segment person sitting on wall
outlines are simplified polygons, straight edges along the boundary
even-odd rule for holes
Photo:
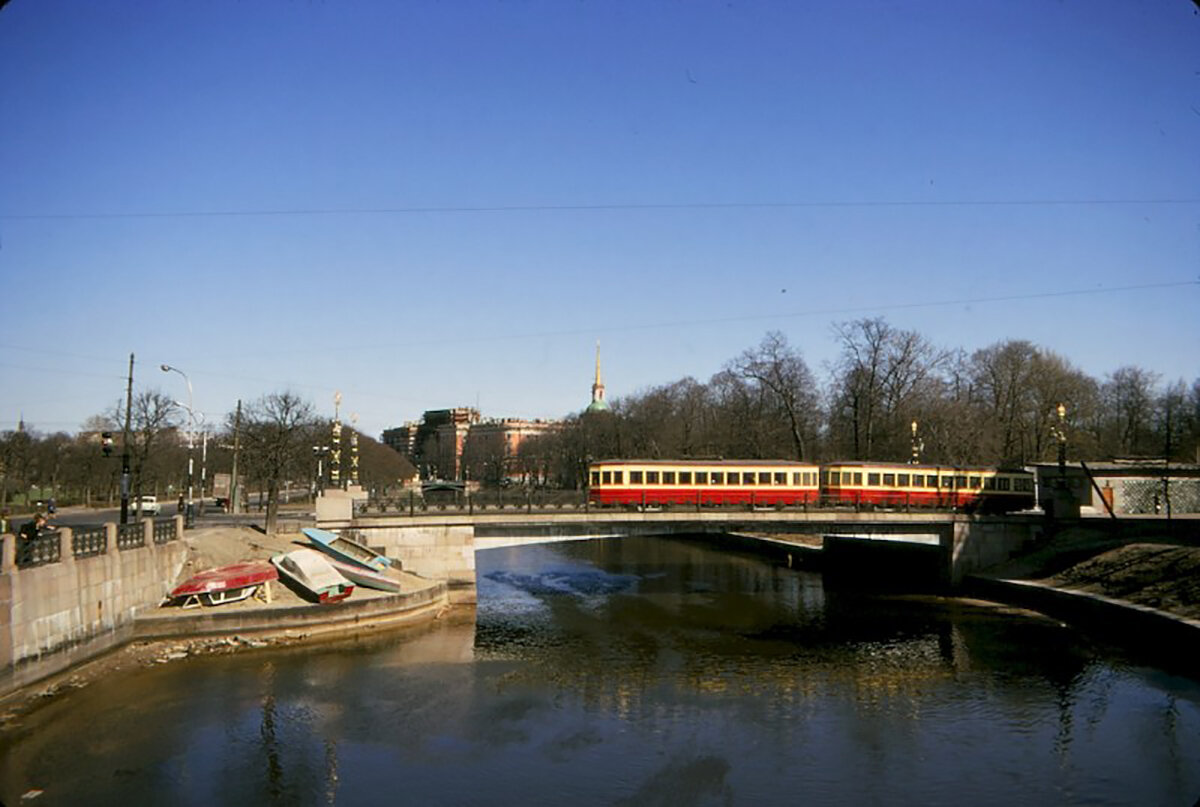
[[[20,530],[17,545],[17,560],[18,564],[25,562],[30,558],[35,541],[47,525],[47,517],[39,512],[34,514],[33,520],[25,523]]]

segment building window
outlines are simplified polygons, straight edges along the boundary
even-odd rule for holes
[[[631,484],[643,484],[643,471],[630,471],[630,480]]]
[[[1010,479],[1005,477],[1000,477],[997,481],[997,486],[998,490],[1003,491],[1008,491],[1010,488]]]

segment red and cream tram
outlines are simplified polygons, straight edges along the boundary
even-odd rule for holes
[[[768,506],[816,502],[819,495],[819,466],[805,463],[765,460],[609,460],[591,463],[589,470],[589,500],[596,504],[746,504]]]
[[[956,508],[989,512],[1007,512],[1030,508],[1034,503],[1034,474],[1021,470],[1006,470],[990,467],[966,467],[896,464],[869,462],[841,462],[822,465],[820,484],[824,502],[835,505],[912,506]]]

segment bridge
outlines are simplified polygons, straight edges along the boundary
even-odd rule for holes
[[[922,558],[921,562],[942,584],[957,585],[964,575],[1003,561],[1042,534],[1045,521],[1040,514],[981,516],[950,513],[924,513],[775,510],[653,511],[582,510],[542,513],[515,511],[489,512],[443,511],[419,513],[355,514],[348,498],[342,507],[337,500],[317,509],[318,527],[356,533],[359,540],[401,562],[405,570],[447,582],[454,603],[475,602],[475,554],[478,550],[597,538],[647,536],[703,536],[718,543],[724,540],[743,547],[748,543],[789,563],[821,547],[828,559],[860,563],[867,553]]]

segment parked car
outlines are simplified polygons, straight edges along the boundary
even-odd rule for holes
[[[157,516],[160,512],[160,506],[156,496],[150,495],[144,495],[140,497],[140,507],[142,515],[147,516]]]

